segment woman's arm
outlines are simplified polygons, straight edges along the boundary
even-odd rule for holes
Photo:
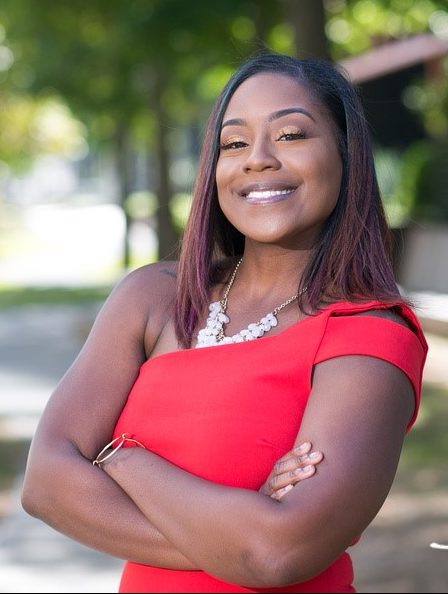
[[[118,557],[165,567],[191,569],[192,565],[151,523],[116,483],[92,466],[91,460],[105,442],[109,441],[118,418],[141,365],[146,359],[145,345],[150,348],[149,334],[156,339],[163,323],[163,315],[171,301],[174,283],[170,276],[162,273],[158,265],[152,265],[129,274],[114,290],[99,313],[91,332],[77,359],[62,379],[47,404],[32,442],[22,492],[22,505],[27,512],[41,519],[57,530],[91,547]]]
[[[329,566],[371,522],[383,503],[394,478],[407,424],[412,414],[414,401],[411,385],[406,376],[394,366],[381,360],[362,356],[345,356],[316,365],[312,392],[299,434],[299,439],[312,441],[326,454],[320,472],[278,501],[256,492],[217,485],[187,473],[152,453],[139,448],[127,448],[118,452],[102,467],[131,497],[149,520],[195,565],[223,580],[254,587],[274,587],[309,579]]]

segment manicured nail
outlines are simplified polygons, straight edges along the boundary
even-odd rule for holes
[[[310,442],[305,442],[298,447],[294,449],[294,451],[296,454],[300,454],[306,452],[311,446]]]
[[[303,473],[304,472],[309,472],[309,471],[314,469],[314,466],[312,465],[308,465],[306,466],[301,469]]]

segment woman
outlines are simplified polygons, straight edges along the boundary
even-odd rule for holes
[[[367,127],[357,94],[345,77],[327,62],[264,54],[242,65],[223,90],[214,107],[205,136],[192,207],[179,263],[161,262],[130,273],[112,293],[103,308],[82,351],[53,394],[42,417],[31,448],[22,497],[25,510],[90,547],[127,559],[119,589],[123,592],[354,592],[351,560],[346,551],[375,517],[392,485],[405,435],[416,419],[427,346],[417,319],[397,289],[387,251],[387,229],[377,185]],[[294,444],[303,444],[302,455],[294,453]],[[312,443],[319,449],[308,457]]]

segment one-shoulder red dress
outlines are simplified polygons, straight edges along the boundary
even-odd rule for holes
[[[116,426],[114,436],[130,431],[151,450],[187,471],[219,484],[256,490],[263,484],[276,461],[292,447],[298,432],[310,392],[313,366],[327,359],[347,355],[364,355],[382,359],[396,366],[406,374],[413,386],[415,397],[415,412],[407,430],[414,424],[420,402],[422,374],[427,351],[427,344],[416,316],[410,308],[399,303],[394,305],[407,322],[408,327],[378,316],[352,315],[363,311],[392,307],[376,301],[360,304],[336,303],[274,335],[247,342],[178,351],[157,356],[143,364]],[[202,571],[169,570],[130,562],[125,562],[119,592],[261,592],[354,592],[352,561],[345,551],[333,564],[315,578],[298,584],[266,590],[249,588],[224,582]]]

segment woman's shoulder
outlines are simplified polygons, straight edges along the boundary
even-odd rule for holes
[[[329,320],[333,319],[335,323],[329,323],[332,329],[338,328],[346,333],[349,328],[357,331],[361,336],[378,330],[387,334],[391,332],[396,336],[413,335],[425,350],[427,350],[427,344],[420,321],[412,304],[403,298],[397,296],[397,299],[388,301],[374,300],[359,302],[353,302],[343,301],[331,304],[326,310]]]
[[[152,320],[169,317],[174,308],[175,297],[176,293],[177,262],[171,261],[161,261],[144,265],[127,272],[116,282],[104,305],[104,310],[114,312],[121,317],[132,316],[134,320],[139,320],[143,323]]]
[[[177,261],[160,261],[158,262],[144,265],[124,274],[114,287],[104,305],[102,309],[102,315],[108,325],[115,324],[120,328],[131,334],[139,340],[143,340],[146,354],[151,352],[162,331],[173,318],[175,305],[177,270]]]
[[[413,326],[416,320],[416,316],[412,306],[403,299],[397,298],[396,300],[384,301],[372,299],[357,302],[347,301],[340,301],[330,304],[327,308],[327,313],[331,316],[369,316],[388,320],[409,328]]]
[[[178,265],[177,261],[161,261],[153,263],[146,264],[124,274],[117,284],[115,290],[119,290],[128,293],[141,295],[147,298],[162,297],[169,297],[174,295],[176,290],[177,271]]]
[[[156,262],[145,264],[126,273],[123,278],[130,278],[152,280],[160,279],[158,277],[165,278],[176,279],[177,277],[178,261],[172,260],[161,260]]]
[[[359,316],[371,316],[391,321],[401,325],[405,327],[410,328],[410,323],[406,320],[407,316],[401,313],[401,309],[394,306],[379,308],[373,305],[371,309],[363,310],[357,312],[355,311],[352,315]]]

